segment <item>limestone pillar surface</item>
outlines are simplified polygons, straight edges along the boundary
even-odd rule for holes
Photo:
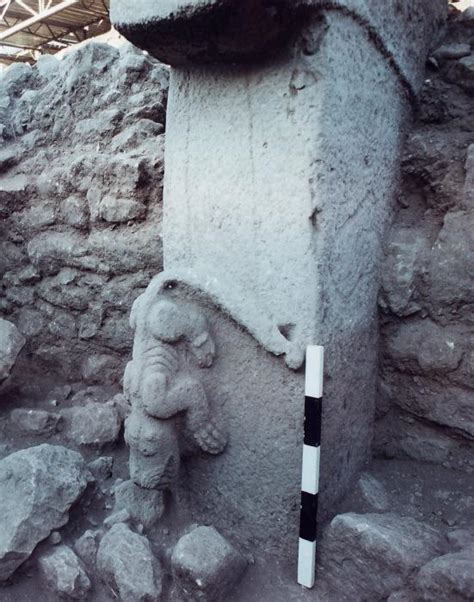
[[[218,458],[190,458],[182,472],[182,494],[196,520],[211,523],[248,543],[257,541],[292,554],[297,537],[304,389],[304,350],[309,343],[326,346],[320,500],[322,515],[328,516],[352,485],[370,450],[377,369],[377,298],[382,241],[394,201],[403,128],[416,96],[427,53],[444,18],[446,7],[442,0],[401,0],[383,3],[373,0],[348,0],[344,2],[215,0],[180,1],[112,0],[112,17],[117,28],[132,42],[172,66],[167,118],[163,239],[165,271],[155,280],[156,294],[187,299],[200,307],[211,325],[216,346],[216,362],[202,377],[220,424],[229,432],[229,444]]]

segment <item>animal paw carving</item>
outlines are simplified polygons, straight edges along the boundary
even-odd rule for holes
[[[195,440],[201,449],[207,453],[215,455],[220,454],[224,449],[227,443],[227,436],[212,423],[207,423],[200,428],[194,431],[193,435]]]

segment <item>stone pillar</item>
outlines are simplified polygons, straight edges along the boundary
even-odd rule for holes
[[[394,199],[404,122],[415,99],[428,49],[442,23],[446,8],[444,0],[401,0],[381,4],[378,0],[348,0],[340,3],[311,0],[147,1],[112,0],[112,17],[117,28],[137,45],[173,66],[167,117],[163,242],[165,271],[153,283],[157,293],[193,301],[208,317],[216,344],[216,362],[202,377],[220,423],[230,432],[227,451],[213,459],[194,458],[188,462],[182,486],[194,515],[248,542],[258,540],[293,553],[297,538],[304,386],[303,365],[306,344],[326,346],[325,402],[322,439],[321,510],[327,516],[351,486],[370,449],[377,368],[377,326],[376,305],[382,242]]]

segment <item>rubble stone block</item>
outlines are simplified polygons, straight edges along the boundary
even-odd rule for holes
[[[462,602],[474,599],[474,547],[461,552],[448,554],[434,559],[421,568],[415,580],[415,585],[422,600],[442,602]]]
[[[18,330],[15,325],[8,321],[0,318],[0,383],[8,377],[16,361],[18,356],[26,341],[22,334]]]
[[[79,445],[102,445],[107,443],[111,443],[117,440],[120,430],[122,422],[116,408],[109,404],[89,403],[82,407],[76,407],[63,410],[61,414],[64,420],[64,431],[67,437]]]
[[[2,528],[0,532],[0,582],[8,579],[13,573],[31,554],[39,542],[47,538],[53,530],[68,523],[70,507],[80,498],[91,478],[81,455],[63,447],[44,444],[16,452],[0,461],[0,515],[2,519]]]
[[[59,598],[70,600],[85,600],[91,588],[91,583],[79,559],[73,551],[67,545],[61,545],[48,554],[39,558],[39,563],[40,573],[48,586]]]
[[[435,529],[414,519],[402,517],[394,514],[369,514],[361,515],[350,513],[336,516],[332,521],[324,534],[321,559],[325,572],[334,583],[343,583],[347,586],[346,593],[351,599],[387,597],[392,593],[404,587],[407,579],[412,572],[440,553],[442,542],[441,536]]]
[[[44,435],[48,436],[54,433],[60,419],[61,415],[43,410],[18,408],[12,411],[10,415],[10,420],[25,433],[39,436]]]
[[[146,538],[133,532],[125,523],[114,524],[103,537],[97,553],[97,568],[101,577],[112,589],[121,602],[155,602],[159,600],[162,588],[162,571],[158,561],[154,556],[150,544]]]
[[[224,601],[234,586],[239,582],[246,568],[246,561],[236,549],[213,527],[200,526],[194,529],[180,539],[173,551],[172,558],[172,570],[174,578],[187,600]]]
[[[115,504],[114,511],[119,511],[124,509],[128,510],[131,516],[136,522],[140,523],[146,528],[153,526],[160,518],[164,511],[163,494],[161,491],[143,489],[130,480],[122,482],[114,488]]]

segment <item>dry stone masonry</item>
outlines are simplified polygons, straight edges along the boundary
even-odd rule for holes
[[[402,161],[402,180],[398,196],[397,211],[386,248],[381,295],[382,368],[378,399],[375,449],[381,454],[419,459],[471,470],[474,466],[474,330],[473,325],[474,289],[474,89],[470,86],[468,73],[463,64],[474,57],[471,47],[473,40],[472,21],[458,18],[451,24],[444,44],[432,55],[420,99],[418,116],[406,143]]]
[[[0,238],[0,303],[2,314],[15,324],[26,339],[27,370],[42,374],[47,371],[96,384],[117,382],[132,342],[127,320],[131,304],[161,267],[161,184],[163,172],[163,144],[168,71],[128,45],[117,48],[101,43],[91,43],[78,48],[60,60],[50,56],[43,56],[34,67],[17,63],[0,75],[0,146],[0,215],[2,219]]]

